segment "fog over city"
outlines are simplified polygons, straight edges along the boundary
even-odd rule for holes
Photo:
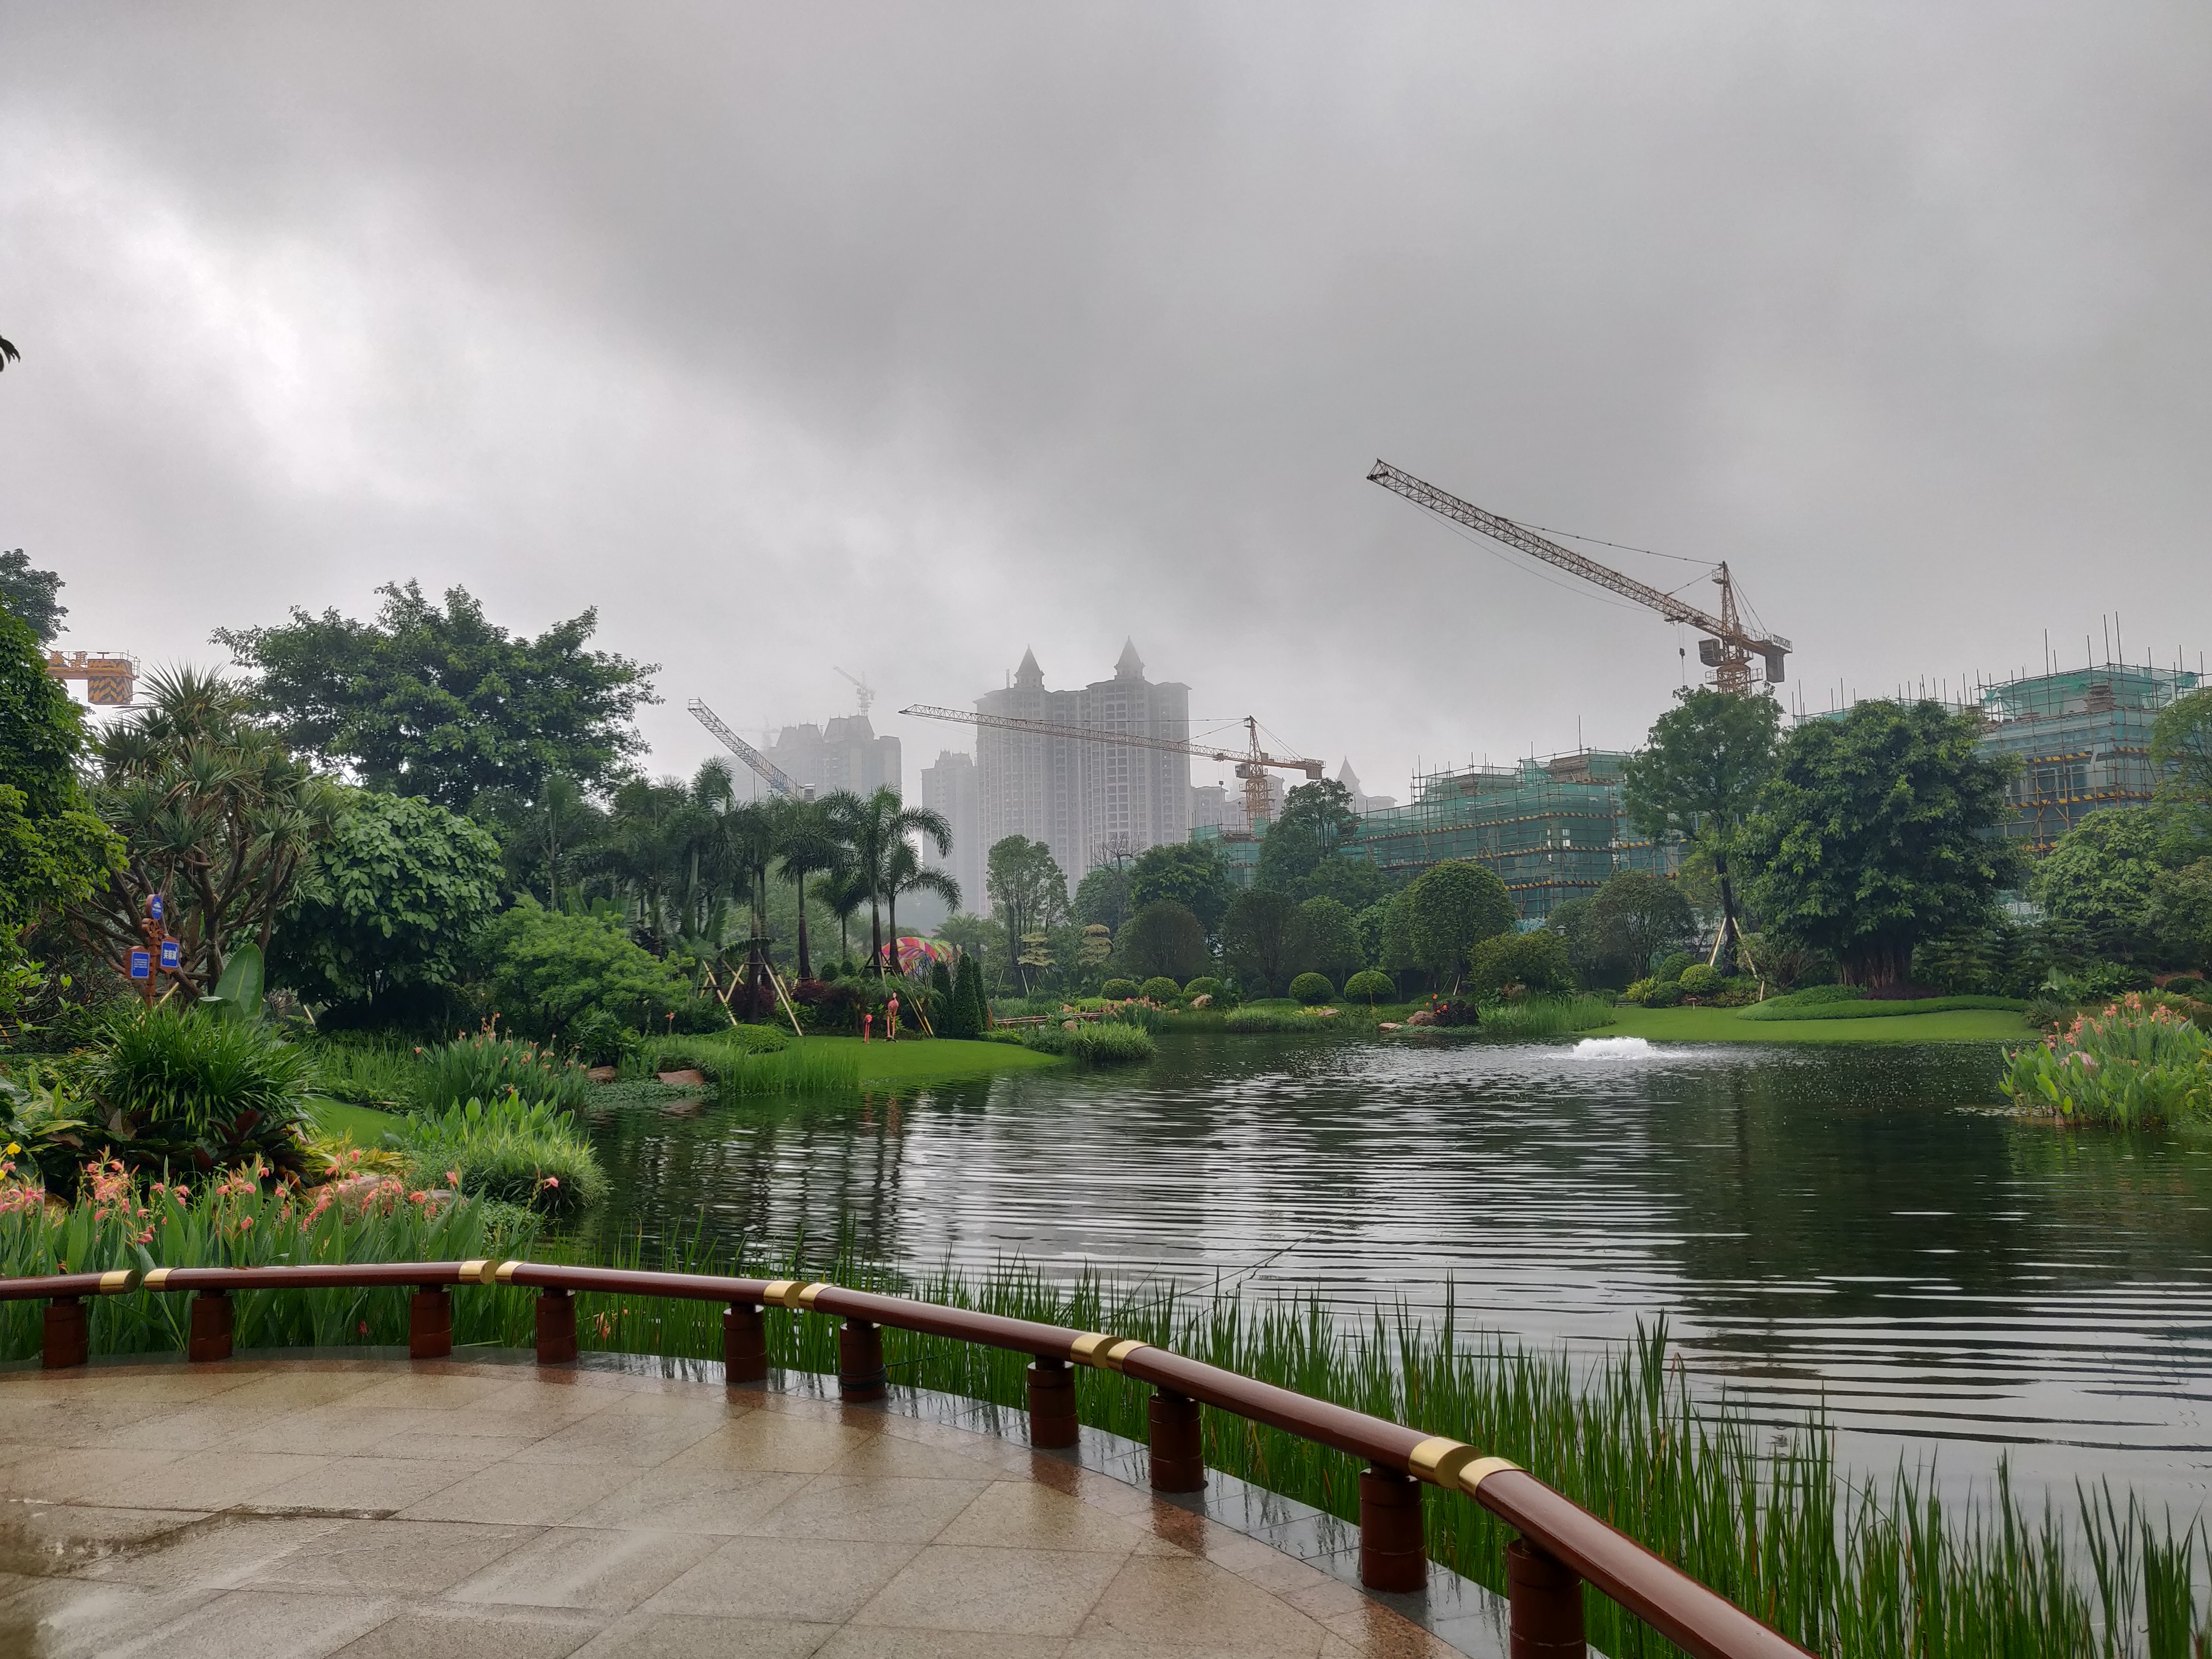
[[[1364,479],[1377,456],[1521,520],[1695,560],[1728,560],[1764,624],[1794,641],[1792,705],[1984,672],[2075,662],[2114,614],[2134,661],[2212,648],[2212,16],[2202,6],[0,6],[0,330],[22,353],[0,378],[0,542],[67,579],[68,647],[121,647],[150,664],[220,661],[211,629],[278,622],[291,605],[368,615],[382,581],[468,586],[497,621],[529,630],[596,605],[601,647],[660,664],[652,769],[685,772],[715,748],[682,707],[702,696],[745,731],[851,712],[840,665],[869,678],[908,775],[973,734],[896,715],[908,702],[970,705],[1032,649],[1054,686],[1105,679],[1129,637],[1155,679],[1186,682],[1200,729],[1255,714],[1279,742],[1401,795],[1414,767],[1637,742],[1697,659],[1694,632],[1465,538]],[[1692,567],[1591,546],[1634,575],[1672,589]]]

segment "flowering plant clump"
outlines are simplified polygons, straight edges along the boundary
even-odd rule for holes
[[[2136,1125],[2177,1122],[2212,1114],[2212,1037],[2176,1012],[2132,994],[2096,1015],[2085,1014],[2038,1045],[2010,1052],[2000,1089],[2021,1109],[2054,1115],[2063,1121]]]
[[[454,1042],[418,1053],[413,1087],[417,1108],[436,1111],[472,1098],[489,1100],[514,1094],[529,1103],[547,1103],[574,1107],[588,1097],[592,1086],[585,1068],[549,1047],[496,1033],[496,1016],[473,1035],[459,1035]]]

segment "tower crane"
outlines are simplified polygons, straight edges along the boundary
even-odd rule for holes
[[[694,699],[686,705],[689,712],[705,726],[736,757],[744,762],[776,794],[796,799],[812,800],[814,790],[799,784],[743,738],[701,700]]]
[[[1378,459],[1368,478],[1434,514],[1647,606],[1673,622],[1688,623],[1705,631],[1698,642],[1701,664],[1710,670],[1716,689],[1746,695],[1751,690],[1753,658],[1763,658],[1766,684],[1779,684],[1784,679],[1784,661],[1793,644],[1778,635],[1753,635],[1741,621],[1729,565],[1720,562],[1712,579],[1720,590],[1720,614],[1716,617],[1550,540],[1523,526],[1462,501]]]
[[[864,677],[857,677],[842,668],[833,665],[834,670],[854,686],[860,715],[865,717],[869,714],[877,690],[866,682]]]
[[[1146,749],[1235,763],[1236,775],[1243,781],[1248,828],[1268,815],[1267,773],[1270,769],[1302,771],[1310,781],[1324,776],[1324,763],[1316,759],[1277,757],[1261,749],[1256,718],[1245,717],[1248,745],[1243,752],[1183,740],[915,704],[898,711],[902,714],[1079,742]]]

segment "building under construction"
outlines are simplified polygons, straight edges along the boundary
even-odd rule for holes
[[[2150,761],[2151,729],[2159,712],[2197,687],[2200,676],[2187,670],[2109,664],[2009,681],[1982,687],[1978,706],[1989,724],[1981,744],[1984,751],[2015,757],[2021,766],[2009,789],[2016,815],[2007,833],[2042,854],[2087,815],[2100,808],[2148,805],[2158,781]]]
[[[1682,848],[1639,837],[1622,815],[1621,775],[1625,754],[1584,750],[1504,766],[1485,765],[1414,776],[1412,803],[1366,813],[1344,846],[1347,856],[1364,858],[1391,872],[1409,877],[1444,860],[1469,860],[1492,870],[1512,893],[1525,923],[1540,922],[1569,899],[1591,896],[1613,875],[1628,868],[1675,874]]]

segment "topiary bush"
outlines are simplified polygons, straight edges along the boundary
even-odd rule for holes
[[[1122,976],[1106,980],[1101,988],[1101,997],[1112,1000],[1121,1000],[1133,999],[1140,994],[1140,988],[1137,981]]]
[[[1174,980],[1164,975],[1156,975],[1144,981],[1139,994],[1144,998],[1158,1002],[1170,1002],[1181,1000],[1182,989]]]
[[[1670,983],[1678,982],[1685,970],[1700,962],[1700,958],[1686,951],[1675,951],[1665,957],[1652,976],[1657,981]]]
[[[1367,969],[1352,975],[1343,987],[1343,995],[1347,1000],[1373,1004],[1396,1000],[1396,986],[1389,975],[1376,969]]]
[[[1683,969],[1678,981],[1686,996],[1710,997],[1718,993],[1726,983],[1726,977],[1717,968],[1705,963],[1695,963]]]
[[[1651,983],[1644,999],[1646,1006],[1665,1008],[1679,1006],[1684,1000],[1684,991],[1678,981],[1660,981]]]
[[[1209,975],[1201,975],[1190,980],[1182,988],[1182,994],[1186,998],[1206,995],[1218,999],[1224,985],[1218,978]]]
[[[1313,1006],[1327,1002],[1334,996],[1334,988],[1324,975],[1307,971],[1294,977],[1289,988],[1290,996],[1304,1005]]]

